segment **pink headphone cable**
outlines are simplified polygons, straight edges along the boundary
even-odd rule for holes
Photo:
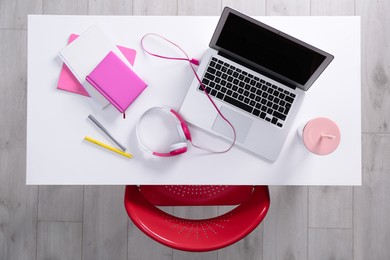
[[[205,93],[207,97],[223,120],[228,123],[231,128],[233,132],[233,140],[230,146],[226,149],[222,151],[214,151],[210,149],[203,147],[201,147],[195,144],[191,141],[191,144],[195,147],[209,152],[216,153],[223,153],[227,152],[234,146],[236,139],[236,132],[234,127],[230,121],[222,114],[220,110],[216,105],[215,103],[209,95],[199,77],[196,72],[195,67],[194,69],[193,65],[199,65],[199,61],[196,59],[190,59],[186,52],[179,46],[173,42],[162,36],[154,33],[148,33],[143,36],[141,40],[141,48],[147,53],[152,56],[164,59],[185,61],[189,62],[189,64],[204,93]],[[144,47],[144,42],[143,44],[144,39],[149,36],[155,36],[160,38],[173,45],[179,49],[185,56],[186,58],[169,57],[153,53],[149,51]]]

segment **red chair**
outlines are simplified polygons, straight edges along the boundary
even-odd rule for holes
[[[178,185],[166,186],[126,186],[125,197],[124,201],[126,210],[130,218],[139,229],[156,241],[169,247],[184,251],[201,252],[219,249],[230,245],[242,239],[252,231],[259,225],[266,215],[270,205],[269,191],[267,186],[182,186]],[[239,205],[227,213],[213,218],[205,219],[185,219],[173,216],[159,209],[155,206],[198,206],[201,205]]]

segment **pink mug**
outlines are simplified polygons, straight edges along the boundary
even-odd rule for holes
[[[340,142],[340,131],[336,123],[331,120],[327,118],[320,117],[311,120],[304,124],[298,129],[298,133],[302,140],[306,148],[311,152],[318,155],[327,155],[331,153],[336,150]]]

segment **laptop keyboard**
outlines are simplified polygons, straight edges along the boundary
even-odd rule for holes
[[[279,127],[282,127],[296,95],[262,79],[214,57],[213,56],[208,65],[208,67],[203,77],[202,82],[208,94],[216,98],[232,105],[255,116],[267,121]],[[198,90],[203,91],[201,85]]]

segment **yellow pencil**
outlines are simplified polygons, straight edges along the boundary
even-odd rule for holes
[[[87,136],[84,138],[85,140],[100,146],[117,153],[121,155],[129,158],[133,158],[133,155],[122,151],[116,148],[110,146],[101,142],[90,137]]]

